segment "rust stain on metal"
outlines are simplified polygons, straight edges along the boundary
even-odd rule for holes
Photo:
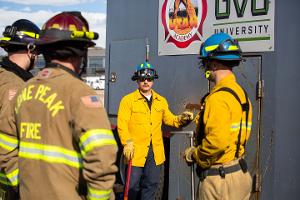
[[[200,104],[196,104],[188,103],[185,108],[191,110],[199,110],[200,112],[202,105]]]

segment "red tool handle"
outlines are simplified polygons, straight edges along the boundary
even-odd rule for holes
[[[127,174],[125,187],[124,196],[124,200],[128,200],[129,185],[130,183],[131,170],[132,166],[132,160],[130,160],[128,164],[127,170]]]

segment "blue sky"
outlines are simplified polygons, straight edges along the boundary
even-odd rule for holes
[[[96,42],[98,46],[105,47],[106,29],[106,0],[0,0],[0,37],[6,25],[11,25],[15,21],[22,18],[30,20],[35,23],[41,28],[42,26],[49,18],[62,11],[81,11],[83,15],[88,21],[90,26],[90,30],[96,32],[100,33],[100,38]]]

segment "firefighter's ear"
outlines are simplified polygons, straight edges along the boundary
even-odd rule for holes
[[[211,71],[215,71],[219,69],[219,66],[217,62],[213,60],[213,61],[210,62],[210,67]]]

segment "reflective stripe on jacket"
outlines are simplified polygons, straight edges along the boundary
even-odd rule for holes
[[[205,106],[203,118],[204,130],[202,141],[199,141],[199,145],[193,155],[198,164],[203,168],[208,168],[212,165],[225,163],[234,160],[237,146],[238,135],[240,127],[241,118],[242,120],[241,144],[240,146],[239,155],[241,156],[245,154],[244,143],[249,139],[252,122],[252,107],[250,102],[250,106],[248,122],[246,128],[246,114],[243,112],[240,104],[231,93],[224,91],[214,92],[223,87],[227,87],[230,88],[237,93],[242,103],[246,103],[245,95],[242,89],[236,81],[235,76],[231,74],[222,79],[212,90],[210,94],[206,97],[204,106]]]
[[[18,90],[26,83],[14,73],[6,70],[6,69],[0,67],[0,167],[1,171],[0,174],[0,183],[11,186],[16,186],[19,184],[18,175],[19,169],[18,171],[17,149],[18,145],[18,141],[15,136],[16,130],[12,127],[14,127],[13,122],[11,118],[11,106],[13,106],[13,100]]]
[[[167,100],[152,90],[152,105],[150,110],[146,101],[144,97],[140,93],[138,89],[122,98],[119,108],[118,115],[118,131],[122,144],[125,145],[127,140],[132,140],[134,144],[134,157],[132,161],[133,166],[143,167],[145,163],[148,153],[148,149],[150,145],[150,141],[152,144],[156,165],[162,164],[165,160],[165,156],[163,142],[163,137],[161,129],[162,123],[171,126],[176,127],[180,126],[179,118],[171,113],[168,107]]]
[[[0,173],[0,183],[4,184],[5,185],[13,186],[15,186],[13,187],[18,186],[19,182],[18,176],[19,174],[19,169],[15,169],[11,172],[6,174],[7,173]]]
[[[39,73],[36,77],[27,82],[25,86],[19,91],[16,97],[13,112],[15,116],[18,134],[15,138],[20,138],[18,150],[19,150],[19,161],[20,195],[23,200],[41,199],[46,200],[63,200],[67,199],[80,200],[84,198],[91,199],[108,199],[113,196],[112,189],[115,179],[115,175],[117,168],[115,165],[117,147],[115,139],[112,133],[106,112],[99,98],[95,92],[82,81],[75,77],[73,74],[62,68],[55,67],[53,68],[46,68]]]

